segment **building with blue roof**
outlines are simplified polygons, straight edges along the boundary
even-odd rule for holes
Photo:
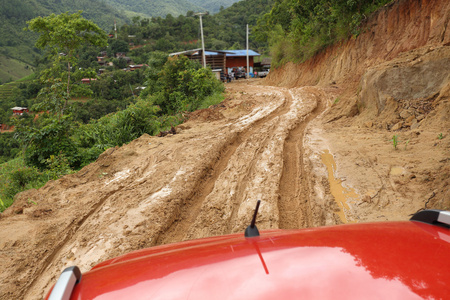
[[[247,66],[247,50],[205,50],[205,55],[206,65],[210,67],[214,70],[218,70],[226,74],[228,74],[234,71],[235,72],[240,69],[245,70]],[[191,59],[199,61],[199,63],[202,63],[202,48],[173,53],[168,56],[185,55]],[[249,62],[250,73],[253,74],[254,60],[254,56],[260,56],[260,54],[252,50],[248,50]]]

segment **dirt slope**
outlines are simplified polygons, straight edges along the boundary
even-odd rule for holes
[[[305,71],[311,64],[292,66],[273,72],[267,80],[236,81],[227,85],[227,100],[220,105],[193,113],[190,120],[177,128],[177,134],[160,137],[143,136],[127,145],[108,150],[95,162],[76,173],[48,183],[45,187],[20,194],[15,204],[0,217],[0,299],[41,299],[65,267],[76,264],[84,271],[101,261],[137,249],[182,240],[243,231],[250,220],[257,198],[262,200],[258,222],[259,229],[280,228],[299,228],[343,223],[408,219],[412,213],[425,208],[449,209],[450,89],[450,52],[446,43],[448,16],[448,3],[437,0],[443,7],[424,9],[427,1],[411,1],[411,8],[420,3],[424,12],[430,13],[434,24],[442,25],[426,32],[443,32],[444,40],[425,39],[424,44],[391,55],[380,49],[375,56],[341,72],[326,57],[335,57],[340,48],[326,51],[326,56],[316,58],[315,71]],[[387,15],[400,10],[409,1],[401,1],[382,13]],[[342,59],[364,49],[356,49],[348,45]],[[396,151],[391,140],[396,134],[400,141]],[[310,87],[312,78],[320,78]]]

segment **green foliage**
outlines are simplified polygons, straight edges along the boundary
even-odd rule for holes
[[[220,11],[223,11],[224,9],[229,7],[235,3],[241,1],[239,0],[189,0],[189,2],[201,7],[205,10],[211,13],[216,13]]]
[[[74,172],[71,168],[68,158],[61,152],[57,155],[50,155],[50,156],[46,161],[48,168],[45,172],[49,180],[55,180],[64,175],[70,174]]]
[[[0,163],[6,162],[7,161],[15,157],[19,151],[20,147],[20,146],[17,140],[13,138],[13,133],[7,132],[0,134]]]
[[[27,167],[22,157],[16,158],[0,165],[0,212],[2,212],[13,203],[14,197],[17,193],[34,188],[40,188],[49,180],[55,179],[72,172],[62,156],[51,157],[50,169],[43,172],[34,167]]]
[[[115,39],[111,42],[110,43],[110,49],[112,52],[111,54],[115,55],[116,53],[121,52],[126,53],[129,51],[129,47],[128,43],[124,40],[120,39]]]
[[[27,22],[29,30],[40,34],[36,42],[36,47],[49,50],[51,54],[51,58],[53,62],[53,67],[50,72],[41,74],[41,80],[48,83],[56,88],[60,88],[63,81],[67,82],[65,100],[65,104],[67,104],[67,99],[70,98],[70,79],[72,68],[76,65],[78,58],[74,55],[76,50],[86,45],[94,45],[100,47],[106,47],[107,43],[107,34],[97,26],[94,22],[84,19],[81,15],[81,10],[77,13],[71,14],[67,13],[63,13],[59,15],[52,14],[47,17],[37,17]],[[59,69],[61,63],[67,63],[67,73],[63,72]],[[59,98],[62,93],[58,92],[53,95]]]
[[[0,212],[4,211],[8,207],[13,203],[14,196],[18,193],[27,189],[40,187],[47,181],[46,177],[35,168],[26,166],[22,158],[16,158],[0,165]]]
[[[30,182],[36,180],[39,176],[39,172],[36,168],[30,167],[25,167],[13,171],[9,174],[12,184],[18,186],[19,188],[23,188]]]
[[[85,124],[89,123],[90,119],[96,120],[108,114],[116,112],[125,109],[131,102],[132,98],[130,97],[126,99],[108,100],[100,98],[98,99],[91,99],[85,102],[75,102],[70,105],[68,109],[72,116],[74,121],[77,121]]]
[[[279,65],[289,61],[294,61],[298,62],[306,60],[320,50],[329,45],[353,35],[359,35],[361,22],[371,13],[381,6],[392,0],[376,0],[372,1],[360,0],[340,0],[336,1],[326,0],[306,0],[302,1],[288,0],[277,0],[274,5],[270,13],[266,14],[263,18],[259,20],[256,29],[255,37],[261,41],[267,40],[275,34],[278,38],[271,40],[270,44],[275,65]],[[285,43],[284,47],[279,46]]]
[[[207,108],[213,105],[216,105],[220,103],[224,100],[224,96],[223,92],[218,91],[211,95],[206,97],[202,102],[198,109],[202,109]]]
[[[25,149],[25,160],[27,165],[34,166],[42,170],[48,168],[48,159],[52,156],[63,155],[68,158],[71,166],[75,169],[79,164],[76,146],[71,138],[71,134],[74,126],[69,115],[59,116],[44,114],[38,117],[36,122],[32,124],[23,122],[19,122],[16,127],[15,135],[21,142]]]
[[[150,1],[140,0],[107,0],[111,5],[125,11],[128,16],[134,16],[137,14],[147,17],[165,16],[169,14],[176,16],[184,14],[189,10],[202,11],[202,8],[193,4],[189,1],[181,0],[154,0]]]
[[[150,101],[146,100],[141,100],[133,104],[124,110],[103,117],[98,120],[92,120],[89,124],[83,125],[77,129],[74,138],[79,146],[78,152],[80,152],[81,166],[89,163],[97,158],[99,154],[110,147],[121,146],[139,137],[145,133],[152,135],[158,133],[161,129],[174,124],[175,118],[159,117],[157,115],[159,108]]]
[[[2,29],[0,32],[0,58],[5,57],[19,61],[36,68],[36,59],[40,58],[43,53],[33,46],[38,36],[32,32],[22,30],[26,25],[26,21],[39,16],[47,16],[53,13],[57,14],[65,12],[74,13],[83,9],[83,17],[87,19],[94,20],[103,30],[109,30],[116,19],[119,25],[125,23],[127,19],[125,15],[103,1],[93,0],[76,0],[78,1],[66,0],[50,1],[44,0],[31,0],[9,1],[2,0],[0,7],[0,26]],[[0,69],[0,73],[10,71],[13,79],[14,80],[24,76],[20,74],[14,75],[20,68],[12,66],[5,69],[3,65]]]
[[[399,144],[398,135],[393,135],[392,139],[389,141],[392,141],[394,149],[397,150],[398,142]]]
[[[223,91],[223,84],[217,80],[209,69],[202,68],[199,63],[191,60],[184,56],[178,57],[170,57],[162,70],[158,75],[157,83],[154,87],[156,90],[152,92],[155,104],[159,105],[163,114],[168,114],[172,115],[182,111],[193,111],[198,109],[204,99],[218,91]]]
[[[25,63],[16,59],[5,56],[0,55],[0,85],[2,82],[6,83],[12,81],[9,79],[15,80],[26,76],[30,76],[33,72],[33,68],[30,63]]]
[[[440,140],[444,138],[443,133],[439,133],[438,136],[439,141]]]
[[[100,98],[110,100],[123,100],[127,99],[132,96],[136,92],[138,92],[134,89],[138,86],[142,86],[145,79],[145,74],[144,76],[145,68],[139,69],[132,72],[125,72],[122,70],[116,70],[111,72],[107,72],[103,74],[95,81],[91,83],[91,89],[95,98]],[[133,87],[130,90],[130,85]]]

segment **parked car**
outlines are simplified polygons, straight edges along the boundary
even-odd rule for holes
[[[244,78],[246,78],[246,73],[244,68],[239,68],[235,70],[234,75],[235,79]]]
[[[427,210],[415,214],[410,221],[365,223],[294,230],[264,230],[260,235],[254,220],[244,234],[234,234],[207,238],[154,247],[133,252],[100,263],[82,275],[77,266],[65,269],[47,299],[244,299],[450,299],[450,211]]]
[[[257,76],[261,78],[262,78],[266,77],[269,73],[270,71],[270,69],[264,69],[264,70],[257,72]]]

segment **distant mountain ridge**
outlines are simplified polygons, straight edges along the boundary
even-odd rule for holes
[[[221,7],[225,8],[229,7],[233,4],[243,0],[186,0],[198,6],[203,8],[207,11],[211,13],[215,13],[220,11]]]
[[[130,17],[134,16],[149,17],[164,17],[169,14],[175,17],[181,15],[185,15],[189,11],[202,12],[207,11],[211,13],[215,13],[220,11],[221,7],[226,8],[232,5],[234,3],[242,0],[224,0],[220,1],[216,0],[105,0],[109,5],[119,10],[123,11],[123,13]]]

